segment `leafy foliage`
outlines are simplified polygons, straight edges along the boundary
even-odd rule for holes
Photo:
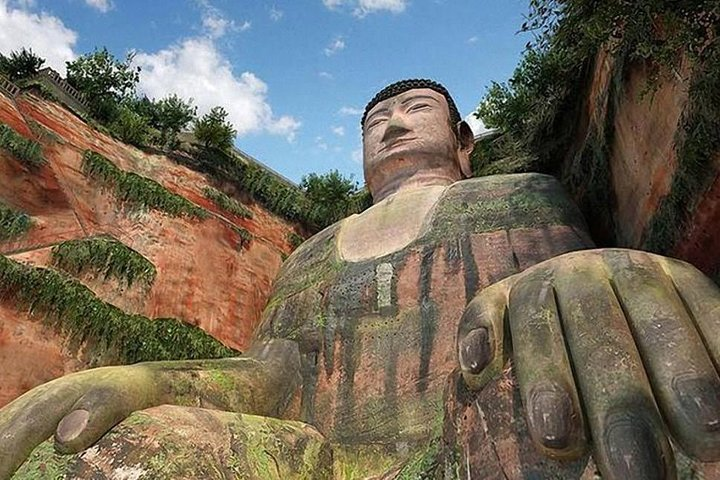
[[[45,59],[37,55],[30,49],[23,48],[19,51],[12,51],[8,57],[0,53],[0,74],[5,75],[9,80],[14,81],[29,78],[37,74],[44,64]]]
[[[37,142],[26,138],[7,125],[0,123],[0,147],[31,168],[39,168],[47,163],[46,159],[42,155],[41,145]]]
[[[224,193],[212,187],[207,186],[202,190],[205,196],[221,208],[228,212],[243,218],[253,218],[253,213],[251,211],[235,199],[231,198]]]
[[[12,302],[20,308],[26,308],[30,313],[39,315],[49,324],[71,337],[83,341],[90,341],[100,354],[108,353],[118,356],[123,363],[133,363],[142,361],[234,357],[238,352],[226,347],[200,329],[176,319],[166,318],[152,320],[143,316],[128,314],[114,306],[101,300],[89,289],[77,281],[52,270],[23,265],[0,255],[0,298]]]
[[[155,102],[156,114],[151,123],[152,126],[160,131],[160,137],[159,141],[161,146],[169,146],[172,148],[176,145],[178,133],[185,128],[196,116],[197,108],[192,105],[192,99],[186,101],[174,94]],[[233,130],[233,139],[235,135]]]
[[[3,241],[18,237],[26,233],[30,228],[32,224],[31,216],[11,208],[0,201],[0,241]]]
[[[238,244],[238,249],[242,249],[247,248],[254,237],[247,229],[234,225],[231,228],[238,236],[240,240]]]
[[[228,114],[221,105],[212,108],[209,112],[199,119],[194,121],[193,132],[197,140],[203,144],[206,149],[214,148],[225,152],[231,148],[237,132],[232,125],[227,119]]]
[[[149,127],[147,119],[135,112],[126,105],[121,105],[118,109],[116,117],[109,125],[110,132],[124,142],[137,146],[141,146],[146,144],[149,132]]]
[[[718,41],[717,26],[720,21],[720,8],[714,0],[696,0],[685,2],[669,0],[616,0],[605,2],[590,0],[531,0],[528,20],[521,29],[535,33],[535,40],[529,43],[523,59],[508,83],[492,83],[476,114],[488,126],[501,128],[509,138],[506,145],[511,145],[513,153],[531,159],[532,169],[552,172],[567,150],[583,81],[598,51],[605,48],[613,55],[637,61],[646,61],[652,69],[651,85],[664,72],[674,72],[681,51],[698,64],[710,59]],[[490,162],[501,160],[508,150],[484,152]]]
[[[113,238],[109,237],[95,237],[86,239],[65,241],[52,248],[52,264],[57,268],[73,275],[77,275],[90,270],[100,273],[107,279],[113,277],[130,286],[137,282],[148,286],[153,283],[157,273],[154,265],[147,259],[139,253]]]
[[[195,205],[183,197],[171,192],[155,181],[131,172],[126,172],[120,169],[105,157],[88,149],[83,156],[82,165],[82,171],[88,177],[99,182],[102,187],[112,190],[116,198],[123,204],[133,209],[153,209],[162,211],[172,216],[186,216],[204,219],[209,215],[205,210]]]
[[[335,169],[325,174],[321,175],[313,173],[303,177],[300,186],[305,192],[306,196],[310,203],[309,216],[313,224],[327,226],[344,218],[357,211],[354,196],[359,190],[359,186],[350,178],[346,178]]]
[[[92,115],[102,122],[111,122],[118,114],[118,107],[122,100],[133,98],[139,78],[140,68],[131,66],[133,55],[129,54],[124,61],[117,60],[105,47],[92,53],[78,57],[75,61],[67,62],[67,81],[80,92],[84,94],[89,103]]]

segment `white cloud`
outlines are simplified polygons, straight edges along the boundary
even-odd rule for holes
[[[220,38],[230,31],[238,31],[242,32],[251,28],[251,22],[246,20],[238,25],[233,19],[228,19],[224,13],[212,5],[206,0],[201,0],[200,4],[203,10],[202,17],[202,25],[208,35],[214,39]]]
[[[322,136],[317,136],[315,139],[315,143],[317,147],[321,150],[325,151],[329,148],[327,144],[324,140]]]
[[[85,0],[85,3],[89,6],[103,13],[106,13],[114,7],[113,3],[109,0]]]
[[[323,4],[328,8],[330,9],[334,9],[342,5],[343,4],[343,0],[323,0]]]
[[[276,22],[280,20],[283,17],[284,13],[283,11],[278,9],[274,6],[270,9],[269,15],[271,20]]]
[[[363,114],[365,110],[352,107],[344,106],[339,109],[338,114],[342,116],[358,116]]]
[[[346,45],[344,40],[340,35],[330,42],[330,43],[324,50],[324,54],[327,56],[331,56],[344,49]]]
[[[478,37],[477,36],[473,36],[469,38],[468,37],[467,43],[470,44],[476,43],[478,41]]]
[[[217,49],[211,38],[191,38],[155,53],[138,53],[134,59],[134,63],[142,68],[139,90],[152,98],[160,98],[173,93],[185,98],[193,98],[200,116],[214,106],[221,105],[228,111],[228,119],[234,126],[240,136],[250,133],[266,132],[284,136],[291,142],[302,123],[290,116],[275,116],[267,99],[267,85],[259,78],[251,72],[245,72],[237,76],[233,73],[231,64]]]
[[[362,149],[361,147],[356,149],[351,152],[351,157],[352,161],[356,163],[361,164],[363,163],[363,154]]]
[[[334,77],[331,73],[324,71],[320,71],[318,74],[318,76],[324,79],[331,80],[335,79],[334,78]]]
[[[52,67],[63,75],[66,73],[65,62],[73,60],[76,56],[74,49],[78,36],[76,32],[66,27],[60,19],[44,12],[34,13],[24,8],[12,8],[6,0],[0,0],[0,51],[6,54],[24,48],[30,48],[37,54],[46,59],[46,65]],[[26,1],[23,5],[27,5]]]
[[[335,126],[331,127],[332,134],[333,133],[338,136],[344,136],[345,134],[345,130],[343,126]]]
[[[397,14],[403,12],[407,7],[409,0],[323,0],[324,6],[329,9],[334,10],[338,9],[343,6],[347,6],[355,16],[361,18],[371,13],[386,11]]]

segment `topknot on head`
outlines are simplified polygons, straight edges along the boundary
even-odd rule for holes
[[[427,88],[435,91],[444,96],[447,101],[450,113],[450,119],[453,125],[458,123],[462,120],[454,101],[445,87],[439,83],[428,79],[409,79],[396,82],[386,87],[376,94],[366,107],[360,124],[364,128],[365,121],[368,114],[371,109],[380,102],[410,90]]]

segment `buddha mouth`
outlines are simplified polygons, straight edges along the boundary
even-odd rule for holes
[[[395,139],[389,142],[384,144],[378,151],[379,154],[387,150],[404,144],[417,139],[417,137],[400,137],[402,138]]]

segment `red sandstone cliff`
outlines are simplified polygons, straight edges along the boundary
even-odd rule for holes
[[[13,99],[0,94],[0,120],[22,135],[40,141],[47,164],[39,170],[33,171],[0,149],[0,200],[32,216],[33,225],[26,235],[0,243],[0,253],[13,259],[40,266],[49,264],[50,248],[61,241],[109,234],[141,254],[155,265],[158,274],[151,287],[134,286],[129,289],[119,283],[85,275],[79,278],[101,298],[131,313],[138,313],[152,318],[173,317],[198,326],[232,348],[244,350],[257,322],[283,258],[292,249],[286,238],[294,226],[254,203],[246,205],[254,214],[252,219],[241,218],[221,209],[203,195],[203,188],[213,183],[206,176],[175,163],[161,155],[152,155],[124,144],[94,129],[63,107],[26,92]],[[54,330],[39,323],[37,319],[6,301],[0,304],[0,371],[4,372],[0,386],[0,406],[31,387],[87,365],[85,359]],[[121,207],[110,192],[104,191],[81,172],[81,159],[86,148],[101,153],[120,168],[154,180],[211,213],[207,219],[177,218],[153,210],[132,214]],[[234,226],[250,231],[254,238],[242,249],[240,236]]]

